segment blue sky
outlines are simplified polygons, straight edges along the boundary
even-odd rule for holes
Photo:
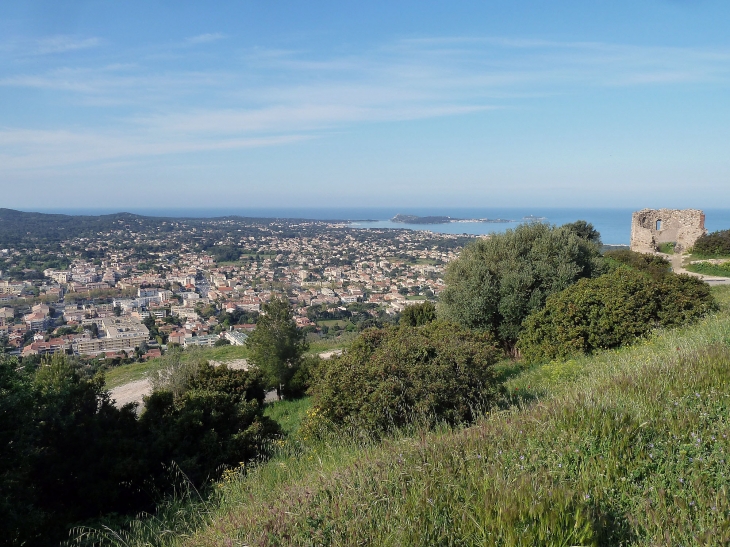
[[[22,208],[242,207],[309,206],[432,206],[723,207],[730,200],[730,3],[706,0],[410,2],[325,2],[59,1],[5,0],[0,7],[0,206]]]

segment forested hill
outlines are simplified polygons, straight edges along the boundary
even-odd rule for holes
[[[29,248],[57,243],[75,238],[96,238],[101,233],[123,232],[150,234],[154,231],[160,233],[171,232],[204,224],[234,222],[260,225],[269,223],[274,219],[248,219],[240,217],[222,217],[213,219],[160,217],[145,216],[123,212],[103,215],[73,215],[24,212],[0,207],[0,248]]]
[[[137,226],[141,228],[160,224],[160,219],[140,216],[128,213],[118,213],[98,216],[51,214],[19,211],[5,208],[0,208],[0,247],[8,247],[25,246],[34,241],[46,243],[62,241],[71,237],[84,237],[94,235],[101,231],[109,231],[125,227]]]

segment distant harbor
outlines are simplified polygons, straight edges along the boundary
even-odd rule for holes
[[[455,218],[448,216],[422,216],[403,214],[398,214],[391,218],[391,222],[397,223],[419,225],[458,223],[514,223],[519,221],[511,219],[493,218]],[[539,222],[546,221],[548,218],[529,215],[522,218],[522,222]]]

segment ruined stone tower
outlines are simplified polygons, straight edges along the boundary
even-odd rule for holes
[[[681,252],[692,247],[697,239],[702,235],[706,234],[704,213],[700,210],[692,209],[679,210],[673,209],[643,209],[632,214],[631,238],[630,247],[632,251],[647,253],[655,252],[660,243],[676,243],[675,251]]]

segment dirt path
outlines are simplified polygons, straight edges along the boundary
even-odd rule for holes
[[[682,274],[682,273],[697,277],[712,286],[730,284],[730,278],[711,276],[700,274],[686,270],[683,266],[683,259],[687,256],[679,254],[669,255],[661,253],[657,253],[661,256],[670,261],[673,271],[678,274]]]
[[[134,402],[139,403],[138,412],[143,408],[143,397],[151,393],[151,385],[148,379],[143,379],[124,384],[116,387],[110,390],[111,396],[115,402],[115,406],[119,408],[126,404]],[[246,359],[236,359],[224,362],[218,361],[209,361],[214,366],[219,366],[225,364],[230,368],[237,370],[247,370],[251,367]],[[343,350],[334,350],[319,354],[321,358],[328,359],[334,356],[341,354]],[[276,400],[276,392],[272,391],[267,394],[266,401],[269,402]]]
[[[151,392],[151,385],[148,379],[142,379],[119,386],[110,390],[111,398],[115,401],[115,405],[119,408],[129,403],[136,402],[142,405],[143,397]]]
[[[139,411],[143,406],[143,397],[151,393],[151,385],[148,379],[140,379],[142,380],[133,381],[116,387],[110,390],[111,396],[115,401],[115,405],[119,408],[131,402],[135,402],[139,404]],[[246,359],[236,359],[224,363],[230,368],[236,370],[248,370],[249,365]],[[209,362],[214,366],[221,366],[224,362],[214,361]]]

